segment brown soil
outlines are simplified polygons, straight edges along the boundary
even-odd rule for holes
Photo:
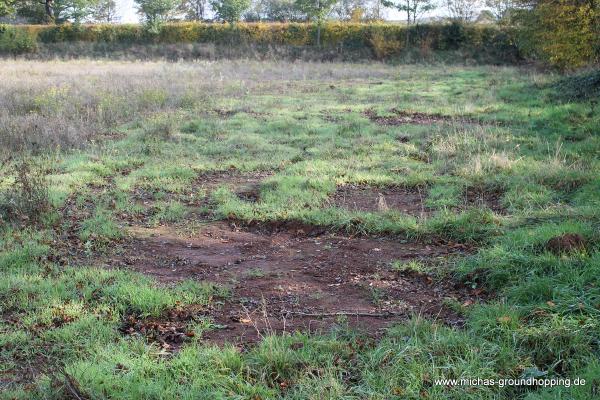
[[[253,343],[270,332],[317,331],[326,330],[343,321],[351,326],[361,328],[375,336],[390,323],[418,314],[460,325],[463,318],[448,307],[446,301],[452,300],[469,306],[480,294],[447,280],[439,282],[427,275],[392,271],[389,262],[417,260],[427,263],[467,250],[462,245],[409,243],[385,239],[351,238],[332,234],[323,234],[311,237],[292,231],[280,231],[269,234],[239,228],[227,222],[208,223],[192,238],[181,238],[173,228],[163,227],[154,229],[136,228],[131,231],[132,238],[112,255],[99,261],[108,268],[125,267],[153,276],[165,284],[186,279],[209,281],[230,287],[233,294],[220,309],[208,311],[220,328],[207,333],[205,339],[215,342]],[[168,318],[163,321],[150,321],[150,339],[176,347],[187,333],[180,322]],[[144,321],[139,329],[139,321],[126,322],[124,330],[149,331]]]
[[[257,342],[264,334],[297,331],[326,331],[339,324],[347,324],[375,336],[391,323],[400,321],[416,314],[454,325],[463,324],[462,316],[447,305],[452,302],[467,306],[478,300],[481,294],[448,280],[439,281],[428,275],[394,271],[389,267],[392,261],[408,262],[414,260],[433,266],[448,256],[471,250],[465,246],[454,243],[420,243],[401,240],[349,237],[328,233],[324,228],[292,223],[277,223],[242,226],[232,222],[212,222],[194,219],[194,230],[185,229],[191,222],[183,220],[181,230],[188,232],[186,237],[174,226],[145,227],[135,218],[129,221],[128,238],[114,245],[106,254],[88,255],[74,232],[65,232],[63,242],[70,245],[57,248],[57,257],[64,263],[131,269],[153,276],[165,285],[188,279],[213,282],[231,288],[233,295],[218,307],[175,310],[159,318],[145,319],[127,316],[120,330],[125,334],[138,334],[158,343],[167,351],[176,350],[191,334],[188,330],[189,323],[197,318],[209,316],[220,329],[214,329],[205,334],[205,339],[216,343],[231,342],[245,344]],[[336,193],[333,200],[337,205],[363,211],[379,211],[393,209],[417,216],[424,215],[423,200],[420,192],[397,188],[378,189],[361,186],[345,186]],[[209,192],[221,186],[228,186],[247,201],[258,201],[260,183],[270,174],[266,173],[243,174],[233,170],[203,174],[194,181],[191,189]],[[65,207],[65,218],[78,220],[80,216],[75,208]]]
[[[414,124],[427,125],[431,124],[452,122],[455,121],[463,123],[476,123],[476,121],[462,117],[455,117],[438,114],[431,114],[419,112],[410,112],[393,108],[389,111],[394,115],[384,116],[378,115],[373,109],[369,109],[364,112],[364,115],[368,117],[371,121],[380,125],[393,126],[407,124]]]
[[[479,207],[484,206],[499,214],[506,214],[506,210],[502,204],[501,201],[503,194],[501,190],[488,190],[481,188],[472,187],[467,189],[464,195],[466,205],[472,207]]]
[[[408,189],[397,187],[377,188],[360,185],[346,185],[339,188],[334,195],[332,201],[335,206],[347,209],[351,211],[376,212],[381,212],[390,210],[394,210],[414,216],[425,216],[428,212],[424,205],[424,200],[425,194],[417,189]]]
[[[577,234],[566,234],[552,238],[547,242],[546,247],[547,250],[557,255],[569,253],[585,249],[586,245],[586,241],[581,235]]]

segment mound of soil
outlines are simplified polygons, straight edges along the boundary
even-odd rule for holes
[[[566,234],[551,238],[546,244],[546,249],[554,254],[559,255],[569,253],[576,251],[584,250],[586,246],[586,241],[581,235],[577,234]]]
[[[422,216],[427,215],[428,211],[423,204],[424,200],[424,194],[417,189],[408,189],[397,187],[380,188],[358,185],[346,185],[338,188],[332,199],[332,203],[337,207],[344,208],[351,211],[376,212],[382,212],[390,210],[394,210],[414,216]]]
[[[165,283],[189,279],[209,281],[230,287],[233,294],[219,310],[213,310],[209,313],[221,329],[208,332],[205,339],[216,342],[254,343],[267,333],[280,332],[327,330],[341,321],[376,335],[390,323],[418,314],[460,325],[463,318],[447,306],[447,300],[471,304],[480,294],[447,280],[439,282],[427,275],[390,270],[391,261],[407,262],[414,259],[426,263],[465,251],[463,245],[411,243],[384,239],[352,238],[331,234],[323,234],[311,237],[293,232],[280,231],[271,233],[242,229],[226,222],[208,223],[192,238],[180,237],[173,228],[163,227],[153,229],[139,228],[132,230],[132,238],[112,255],[101,260],[101,264],[108,268],[125,267],[153,276]],[[126,330],[151,330],[150,338],[172,345],[185,337],[185,327],[171,323],[148,326],[145,320],[138,329],[138,320],[126,325]]]

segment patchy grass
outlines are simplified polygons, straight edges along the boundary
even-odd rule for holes
[[[51,209],[35,222],[4,223],[0,229],[0,386],[4,398],[63,398],[76,392],[83,398],[272,398],[591,399],[598,390],[600,323],[600,182],[599,143],[600,110],[586,97],[557,102],[556,76],[523,69],[500,67],[441,67],[254,62],[174,63],[47,62],[4,61],[0,74],[0,143],[5,150],[27,149],[44,174]],[[374,338],[353,330],[343,315],[327,333],[268,332],[258,344],[242,350],[229,343],[220,348],[203,338],[206,331],[216,336],[224,328],[210,318],[232,294],[226,287],[190,279],[166,285],[127,270],[93,267],[100,254],[115,250],[141,225],[173,225],[189,236],[197,235],[203,222],[227,218],[239,226],[278,227],[294,224],[307,235],[312,227],[350,235],[387,236],[404,244],[414,240],[464,246],[463,256],[437,260],[434,267],[416,257],[385,265],[397,274],[430,274],[432,279],[453,280],[487,296],[486,303],[447,303],[466,320],[460,328],[415,315]],[[436,384],[437,379],[530,377],[586,378],[584,387],[454,386]],[[175,351],[139,333],[123,335],[122,328],[127,317],[157,325],[177,323],[183,342]],[[421,212],[408,213],[385,198],[391,187],[420,194]],[[365,207],[338,207],[334,196],[350,187],[370,188]],[[583,241],[576,249],[556,254],[548,248],[549,239],[575,233]],[[15,174],[10,172],[0,182],[1,200],[15,192]],[[379,287],[372,287],[373,303],[388,301]],[[264,279],[263,270],[246,270],[248,280]],[[185,313],[190,317],[173,322],[173,313]]]

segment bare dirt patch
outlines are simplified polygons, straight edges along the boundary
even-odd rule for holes
[[[337,324],[345,324],[361,328],[374,335],[393,322],[418,314],[441,320],[450,324],[462,324],[462,317],[448,306],[448,302],[471,304],[479,296],[469,289],[448,280],[438,281],[428,275],[394,271],[390,267],[391,261],[407,262],[414,259],[429,263],[466,250],[464,246],[452,243],[440,244],[408,243],[386,239],[351,238],[329,233],[313,236],[299,235],[297,231],[280,231],[270,234],[247,230],[226,222],[208,223],[191,238],[180,237],[172,227],[138,228],[131,231],[132,238],[112,255],[101,260],[102,265],[109,268],[124,267],[151,275],[166,284],[186,279],[209,281],[231,288],[233,295],[221,308],[211,311],[212,318],[219,328],[205,334],[206,339],[215,342],[253,343],[268,333],[301,330],[315,332],[328,329]],[[181,337],[186,333],[181,329],[176,333]]]
[[[454,122],[471,124],[480,122],[469,118],[463,117],[448,116],[436,113],[431,114],[427,113],[406,111],[393,108],[389,111],[394,115],[389,115],[383,116],[378,114],[372,109],[367,109],[364,113],[371,121],[379,125],[392,126],[408,124],[427,125],[433,124]]]
[[[219,108],[211,110],[211,113],[215,114],[221,118],[229,118],[241,113],[247,114],[257,118],[265,118],[269,116],[269,113],[259,112],[252,110],[248,108],[230,109],[224,109]]]
[[[503,195],[502,191],[494,189],[488,189],[475,187],[471,187],[465,191],[464,195],[465,205],[472,207],[486,207],[498,214],[506,214],[506,210],[502,204],[501,201]]]
[[[361,185],[346,185],[338,188],[332,199],[332,203],[337,207],[344,208],[351,211],[374,212],[383,212],[391,210],[399,211],[406,214],[419,217],[427,215],[428,211],[424,205],[424,201],[425,193],[417,188],[411,189],[396,187],[379,188]]]

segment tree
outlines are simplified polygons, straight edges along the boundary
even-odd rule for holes
[[[117,22],[119,18],[117,14],[116,4],[114,0],[99,0],[94,10],[93,18],[95,21],[109,23]]]
[[[600,62],[600,12],[600,3],[596,0],[540,0],[533,8],[534,18],[530,20],[529,27],[533,29],[533,34],[531,35],[538,52],[552,64],[564,70],[581,67],[594,62]]]
[[[51,0],[44,1],[28,0],[24,0],[15,4],[16,14],[29,20],[34,23],[47,23],[54,22],[54,16],[53,1]]]
[[[494,23],[497,19],[494,15],[490,10],[482,10],[477,17],[475,21],[477,23],[481,24],[490,23]]]
[[[255,22],[259,21],[268,20],[266,14],[266,10],[268,6],[267,1],[261,0],[251,0],[251,3],[249,7],[243,14],[242,18],[246,21]]]
[[[485,0],[485,4],[496,20],[503,20],[508,14],[510,10],[515,8],[515,1],[511,0]]]
[[[0,0],[0,16],[4,16],[9,15],[14,13],[14,5],[15,1],[13,0]]]
[[[99,0],[63,0],[60,4],[61,7],[59,15],[67,21],[75,22],[76,23],[80,23],[92,17],[93,15]]]
[[[277,21],[281,22],[298,21],[305,19],[305,15],[297,9],[294,0],[254,0],[249,10],[244,15],[244,19],[250,21]]]
[[[223,21],[233,24],[239,21],[244,12],[249,8],[251,3],[250,0],[211,0],[211,6],[215,12],[217,18]]]
[[[82,22],[92,16],[98,0],[22,0],[16,3],[17,13],[22,16],[28,18],[33,22],[44,23]]]
[[[331,11],[332,7],[338,0],[296,0],[296,7],[301,11],[306,14],[309,20],[316,21],[317,25],[317,46],[320,46],[321,30],[322,25],[324,21]]]
[[[181,12],[185,15],[185,19],[189,21],[200,21],[204,20],[205,16],[205,12],[207,4],[207,0],[182,0],[177,10]]]
[[[366,12],[365,19],[372,21],[379,21],[384,19],[383,12],[382,10],[384,7],[381,0],[367,0],[366,5]]]
[[[434,9],[438,6],[434,2],[434,0],[383,0],[382,3],[385,7],[398,9],[397,10],[406,14],[406,21],[408,25],[416,23],[418,17],[424,13]]]
[[[477,14],[478,11],[481,6],[480,0],[447,0],[446,2],[447,8],[450,14],[452,19],[460,21],[467,22],[473,20]]]
[[[152,27],[156,27],[171,18],[178,4],[178,0],[133,0],[137,3],[138,9],[138,13],[140,14],[147,25]]]
[[[301,21],[304,17],[303,13],[296,7],[295,0],[262,0],[262,5],[265,19],[272,21],[288,22],[289,21]]]
[[[332,7],[332,15],[336,18],[342,20],[347,20],[355,22],[359,21],[363,18],[367,8],[366,0],[340,0]]]

